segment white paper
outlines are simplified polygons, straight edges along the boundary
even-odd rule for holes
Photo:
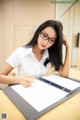
[[[70,94],[62,90],[60,90],[60,89],[45,83],[46,82],[39,81],[41,80],[35,80],[37,81],[33,82],[32,86],[30,87],[25,88],[20,85],[16,85],[11,87],[13,89],[24,99],[30,104],[39,112],[53,104],[59,100],[63,98],[67,95]],[[48,75],[50,76],[42,77],[53,82],[57,84],[65,87],[71,90],[73,90],[78,87],[80,86],[80,83],[74,82],[76,81],[69,80],[69,79],[54,75]]]
[[[56,75],[50,75],[43,77],[43,78],[55,83],[69,89],[69,90],[73,90],[77,88],[78,87],[80,87],[80,83],[77,82],[70,79],[66,78]]]
[[[34,82],[32,86],[27,88],[22,87],[21,85],[16,85],[11,87],[18,93],[18,94],[30,104],[39,112],[44,109],[56,102],[67,95],[68,93],[58,89],[52,86],[40,81],[36,81],[38,82]]]

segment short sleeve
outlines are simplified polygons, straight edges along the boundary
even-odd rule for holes
[[[6,62],[12,66],[14,68],[19,66],[20,62],[19,56],[20,50],[20,48],[17,48],[6,61]]]

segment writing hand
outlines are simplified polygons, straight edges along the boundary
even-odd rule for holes
[[[20,84],[25,87],[27,87],[31,86],[34,81],[35,81],[35,77],[31,75],[26,75],[22,77],[21,76],[21,80]]]

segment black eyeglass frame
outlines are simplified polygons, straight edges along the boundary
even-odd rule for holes
[[[51,44],[54,44],[55,40],[51,41],[52,37],[51,39],[46,32],[44,33],[45,32],[40,32],[40,37],[45,40],[49,40],[47,41]],[[47,36],[45,37],[41,36],[44,34],[46,33]],[[56,38],[55,37],[55,39],[56,39]]]

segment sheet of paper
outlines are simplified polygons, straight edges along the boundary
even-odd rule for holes
[[[43,78],[53,82],[64,87],[70,89],[68,90],[73,90],[77,88],[78,87],[80,87],[80,83],[79,83],[76,81],[71,80],[67,78],[62,77],[57,75],[50,75],[43,77]]]
[[[13,89],[24,99],[30,104],[39,112],[44,109],[48,107],[59,100],[66,96],[68,93],[56,88],[55,87],[45,83],[41,81],[37,80],[38,81],[33,82],[32,86],[30,87],[25,88],[20,85],[16,85],[11,87]]]

